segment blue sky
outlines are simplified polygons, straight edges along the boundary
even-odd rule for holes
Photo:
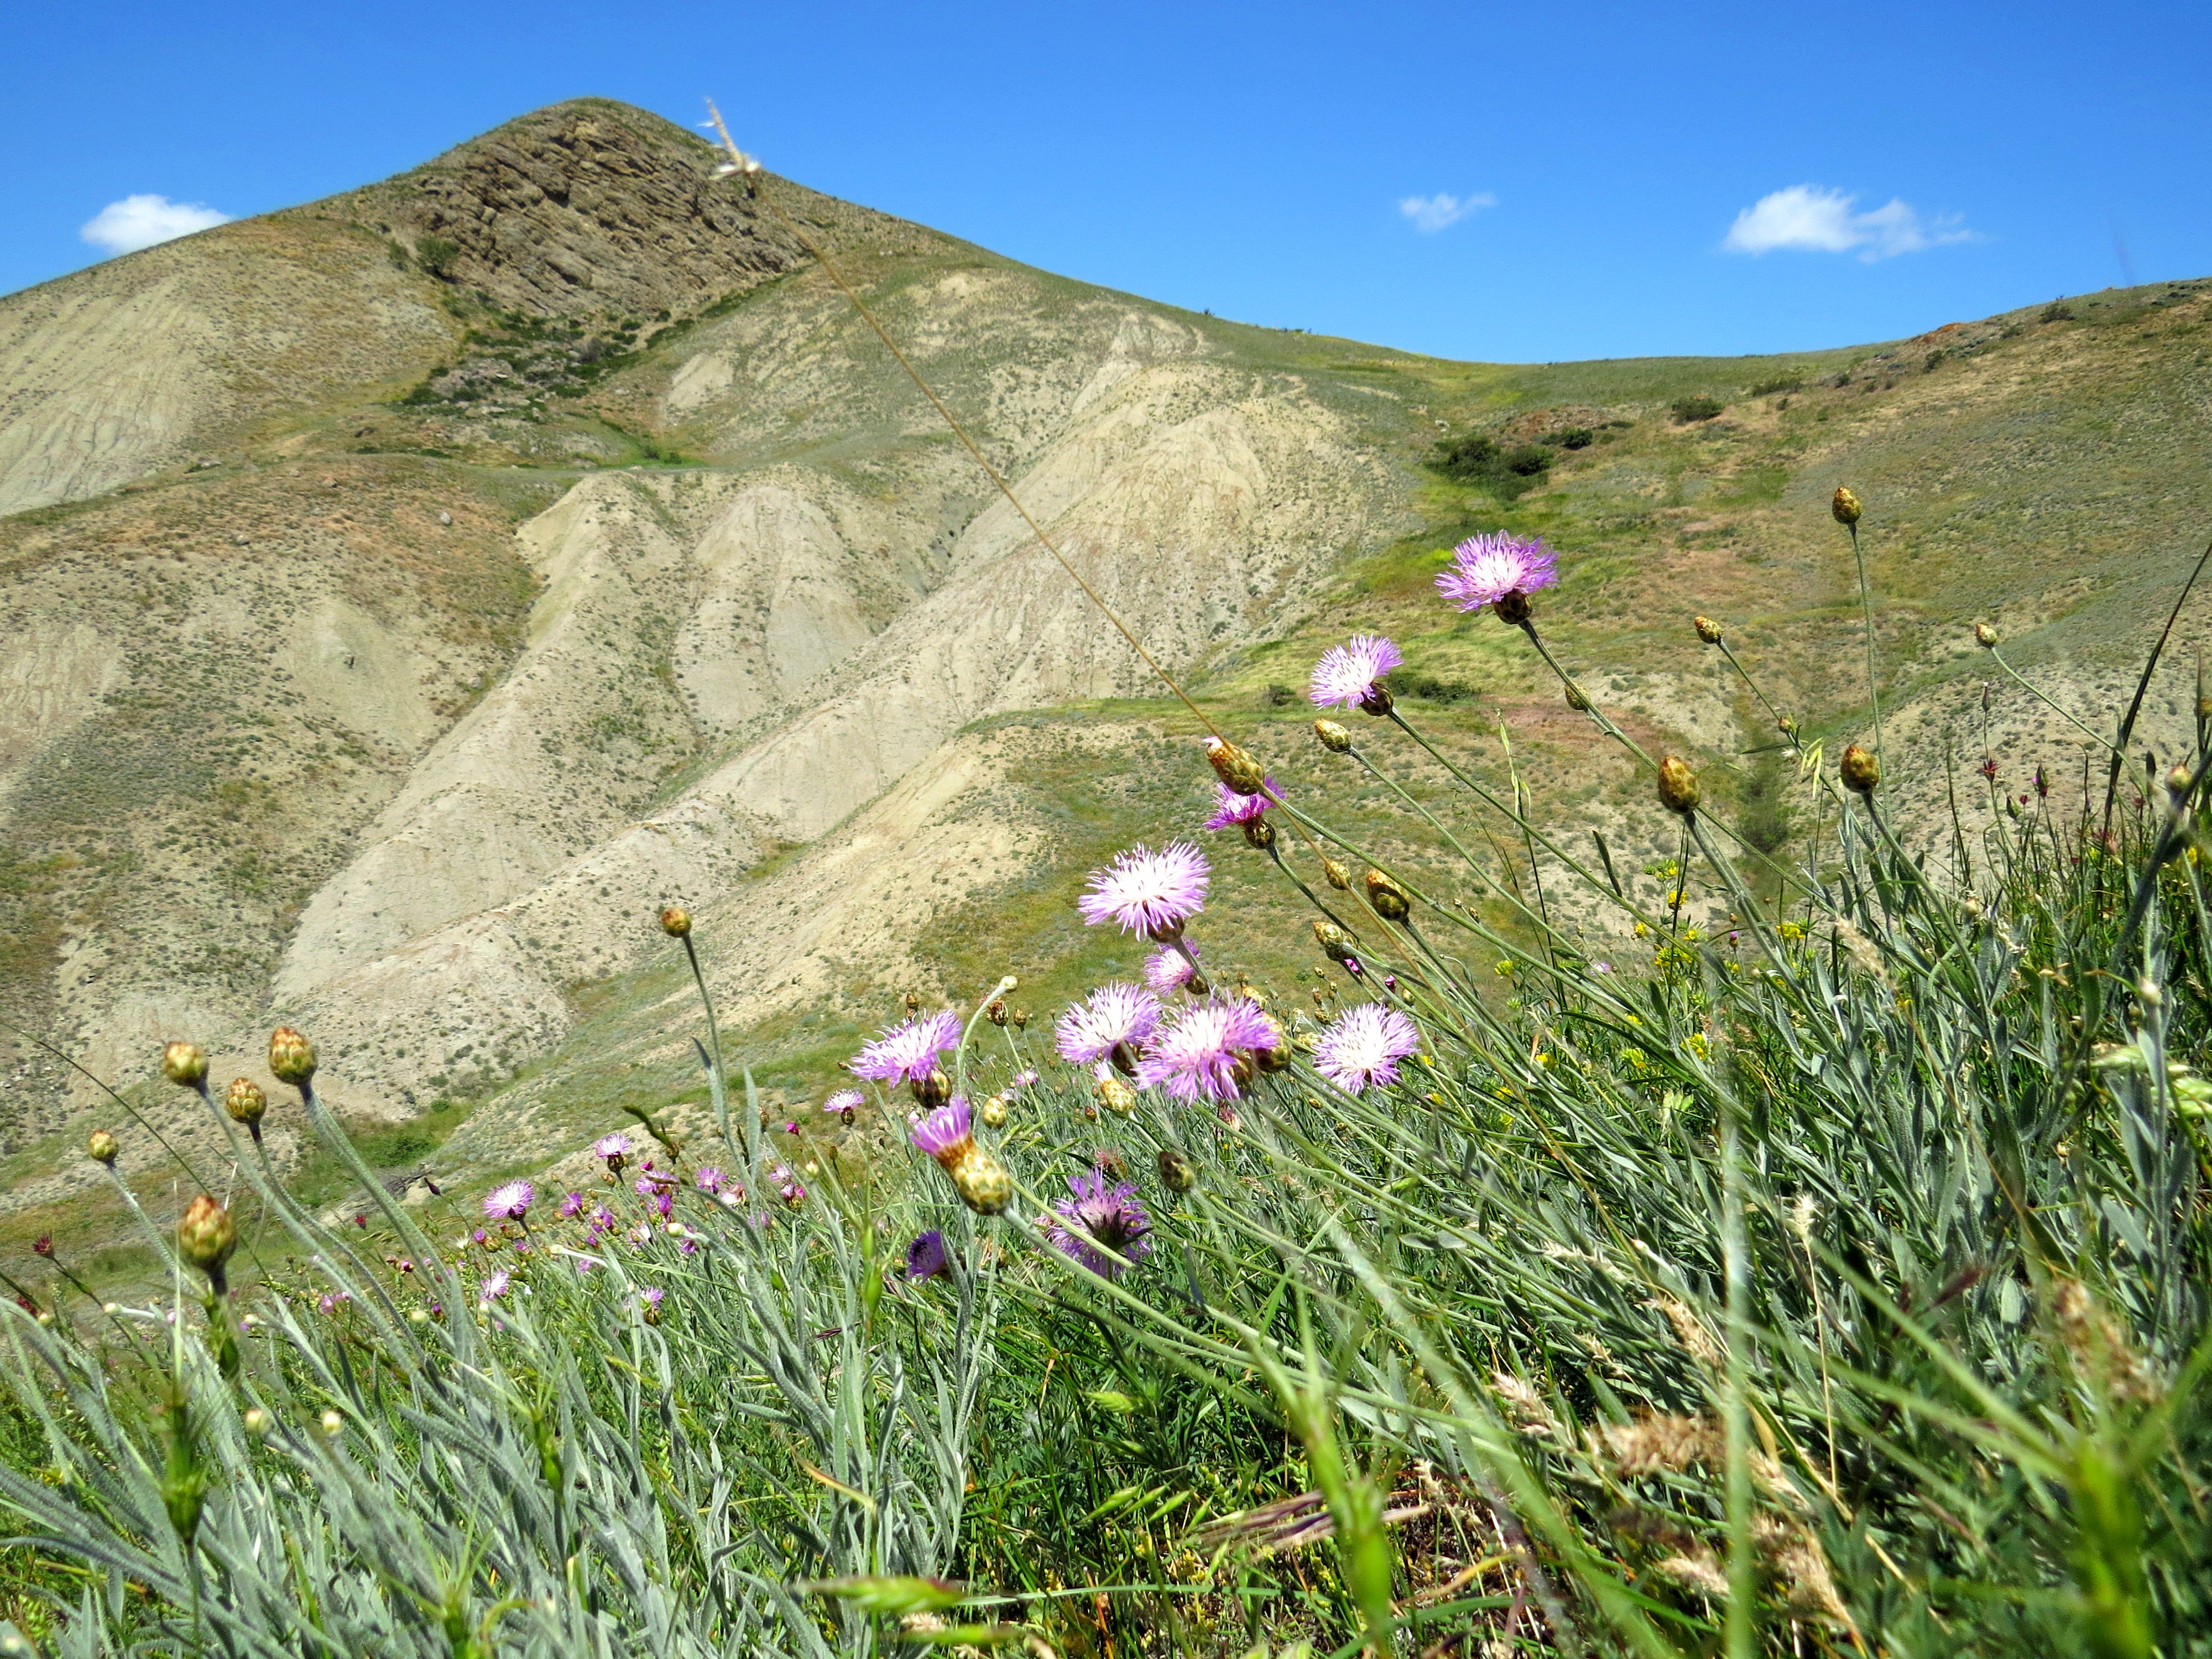
[[[744,143],[781,173],[1060,272],[1219,314],[1462,357],[1522,361],[1653,354],[1774,351],[1899,337],[1947,321],[2112,284],[2212,274],[2212,9],[2201,4],[1620,5],[1595,1],[1443,5],[992,4],[471,3],[111,4],[15,8],[0,75],[0,292],[40,282],[103,257],[81,230],[98,220],[126,242],[182,204],[243,216],[392,173],[519,112],[574,94],[603,94],[691,123],[714,95]]]

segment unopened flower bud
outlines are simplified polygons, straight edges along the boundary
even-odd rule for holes
[[[223,1103],[227,1113],[234,1121],[251,1127],[259,1122],[266,1110],[266,1098],[263,1091],[250,1079],[240,1078],[234,1080],[226,1090]]]
[[[2178,762],[2169,771],[2165,781],[2170,795],[2177,804],[2185,798],[2190,790],[2192,776],[2188,766]]]
[[[203,1194],[191,1201],[179,1225],[177,1235],[179,1251],[186,1261],[213,1276],[217,1275],[236,1246],[238,1237],[236,1223],[227,1209],[212,1196]]]
[[[1316,940],[1325,957],[1342,965],[1352,959],[1357,948],[1357,940],[1342,928],[1323,920],[1315,920],[1312,926]]]
[[[1997,631],[1989,623],[1978,622],[1974,626],[1973,632],[1977,644],[1985,649],[1993,649],[1998,642]]]
[[[1500,620],[1510,625],[1520,625],[1528,622],[1533,613],[1531,605],[1526,594],[1516,590],[1505,595],[1495,601],[1492,608]]]
[[[87,1152],[94,1160],[112,1167],[119,1157],[119,1141],[112,1132],[103,1128],[93,1130],[88,1139]]]
[[[170,1042],[165,1048],[162,1060],[162,1073],[170,1081],[182,1086],[196,1088],[204,1081],[209,1068],[206,1055],[198,1045],[187,1042]]]
[[[985,1100],[978,1111],[979,1119],[986,1127],[995,1128],[1002,1127],[1007,1120],[1008,1111],[1006,1100],[1003,1095],[994,1095]]]
[[[1862,506],[1855,494],[1848,487],[1838,487],[1832,499],[1832,514],[1837,522],[1848,527],[1856,526],[1862,515]]]
[[[945,1103],[951,1097],[951,1081],[940,1067],[923,1076],[911,1079],[909,1084],[910,1091],[918,1103],[926,1109],[933,1109]]]
[[[1004,1210],[1012,1196],[1012,1182],[1008,1172],[997,1158],[982,1148],[973,1146],[947,1171],[959,1196],[970,1209],[982,1214],[995,1214]]]
[[[1323,873],[1329,886],[1340,891],[1349,891],[1351,884],[1351,876],[1348,867],[1339,860],[1333,858],[1323,858]]]
[[[1179,1194],[1190,1192],[1196,1185],[1196,1175],[1194,1168],[1186,1158],[1173,1148],[1161,1147],[1158,1156],[1158,1171],[1161,1183],[1170,1190]]]
[[[1404,921],[1410,913],[1410,898],[1405,890],[1391,878],[1380,871],[1370,868],[1363,878],[1367,901],[1378,915],[1389,921]]]
[[[1720,625],[1707,617],[1698,615],[1692,617],[1693,627],[1698,638],[1708,646],[1717,646],[1722,643],[1723,636]]]
[[[1003,1028],[1008,1022],[1009,1015],[1007,1007],[1002,998],[995,998],[987,1006],[986,1017],[993,1024]]]
[[[1217,736],[1207,738],[1206,748],[1206,757],[1223,784],[1235,793],[1249,797],[1262,793],[1265,786],[1265,771],[1259,761],[1245,750]]]
[[[257,1439],[266,1439],[273,1429],[273,1422],[270,1413],[264,1408],[258,1407],[248,1407],[242,1416],[242,1424],[247,1433]]]
[[[1587,696],[1576,682],[1567,681],[1565,686],[1565,699],[1569,708],[1578,712],[1588,712],[1592,704]]]
[[[1270,850],[1276,843],[1277,833],[1272,824],[1263,817],[1245,821],[1242,826],[1244,837],[1249,845],[1259,850]]]
[[[313,1076],[318,1063],[313,1046],[295,1028],[280,1027],[272,1032],[270,1041],[269,1059],[270,1071],[280,1081],[296,1085],[305,1085]]]
[[[1349,729],[1338,722],[1325,719],[1316,719],[1313,727],[1317,739],[1325,749],[1338,754],[1348,752],[1352,746],[1352,739]]]
[[[1025,1030],[1030,1016],[1025,1007],[1018,1006],[1011,1011],[1010,1019],[1017,1030]]]
[[[681,907],[671,906],[663,908],[659,913],[659,924],[662,931],[670,937],[679,939],[688,938],[692,929],[692,920],[688,911]]]
[[[1839,764],[1841,781],[1850,789],[1863,795],[1870,795],[1881,782],[1881,770],[1878,757],[1872,752],[1853,743],[1844,748]]]
[[[1686,817],[1696,811],[1701,799],[1701,791],[1696,775],[1686,761],[1677,756],[1668,755],[1662,757],[1658,770],[1658,793],[1661,802],[1668,810]]]
[[[1126,1115],[1133,1110],[1136,1102],[1134,1091],[1121,1077],[1110,1076],[1097,1080],[1096,1091],[1100,1101],[1107,1109],[1119,1115]]]
[[[343,1433],[344,1425],[343,1416],[336,1409],[329,1409],[321,1414],[319,1424],[324,1435],[334,1439]]]
[[[1779,731],[1794,744],[1798,738],[1800,729],[1799,723],[1794,716],[1785,714],[1778,717],[1777,725]]]
[[[910,991],[905,994],[903,1002],[907,1012],[911,1014],[918,1012],[921,1005],[921,1000],[918,994]]]
[[[2139,978],[2136,988],[2138,1001],[2146,1008],[2155,1009],[2162,1006],[2164,1000],[2162,988],[2147,975]]]

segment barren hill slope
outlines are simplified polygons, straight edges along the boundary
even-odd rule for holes
[[[645,918],[668,900],[700,909],[720,998],[772,1090],[801,1092],[905,989],[961,995],[1014,967],[1038,1005],[1129,952],[1071,926],[1064,906],[1085,868],[1118,841],[1192,826],[1204,794],[1188,723],[1004,507],[840,295],[683,131],[640,112],[589,100],[535,113],[390,182],[134,255],[0,301],[0,991],[7,1014],[111,1077],[136,1079],[159,1039],[188,1030],[252,1071],[254,1032],[279,1015],[315,1032],[339,1103],[368,1117],[433,1113],[447,1163],[488,1170],[557,1152],[626,1092],[665,1101],[692,1086],[662,1012],[674,983]],[[1820,733],[1856,731],[1856,586],[1825,497],[1845,479],[1867,496],[1901,799],[1939,799],[1946,742],[1978,741],[1980,671],[1964,626],[1992,617],[2059,692],[2095,708],[2211,531],[2212,340],[2203,283],[2112,295],[1897,343],[1765,358],[1524,367],[1458,364],[1194,316],[1024,268],[932,232],[771,179],[763,186],[820,237],[1094,585],[1224,724],[1261,743],[1285,779],[1322,777],[1284,687],[1349,628],[1388,627],[1413,658],[1408,703],[1479,767],[1499,767],[1501,716],[1541,802],[1639,856],[1664,851],[1637,781],[1559,700],[1516,635],[1433,603],[1437,548],[1478,526],[1544,532],[1565,555],[1545,623],[1580,676],[1650,738],[1709,757],[1719,793],[1765,718],[1683,625],[1692,609],[1723,617],[1771,695]],[[41,1050],[15,1050],[4,1109],[19,1206],[72,1190],[65,1146],[97,1097]],[[1218,948],[1258,972],[1301,972],[1291,908],[1225,846]],[[1437,436],[1474,432],[1524,445],[1523,471],[1450,479],[1427,467]],[[2075,763],[2048,713],[2015,696],[1994,710],[1998,738]],[[1395,809],[1359,793],[1344,808],[1388,841]],[[1718,418],[1676,418],[1686,397],[1726,405]]]

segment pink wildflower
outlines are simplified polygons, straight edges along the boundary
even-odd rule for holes
[[[1086,893],[1078,900],[1078,908],[1086,924],[1096,926],[1113,920],[1126,932],[1139,932],[1162,943],[1178,935],[1186,921],[1201,910],[1211,875],[1205,857],[1194,844],[1178,841],[1156,853],[1141,845],[1117,855],[1110,866],[1091,872]]]
[[[1472,611],[1556,584],[1555,554],[1540,539],[1523,539],[1502,532],[1476,535],[1455,547],[1452,566],[1435,579],[1439,590],[1462,611]]]
[[[934,1014],[921,1015],[885,1030],[866,1046],[847,1067],[860,1077],[889,1084],[925,1082],[937,1068],[939,1054],[959,1042],[960,1022],[956,1013],[947,1011]]]
[[[1156,1034],[1151,1053],[1139,1065],[1137,1076],[1139,1085],[1161,1088],[1178,1099],[1232,1099],[1239,1097],[1249,1065],[1242,1056],[1248,1051],[1279,1048],[1282,1036],[1257,1005],[1245,999],[1216,998],[1188,1006],[1172,1024]]]
[[[1344,644],[1326,650],[1310,673],[1309,700],[1318,708],[1359,706],[1370,714],[1380,714],[1389,711],[1388,691],[1380,685],[1386,675],[1404,664],[1402,654],[1392,641],[1381,635],[1358,635]]]
[[[1398,1061],[1419,1050],[1420,1040],[1417,1028],[1405,1012],[1371,1001],[1350,1009],[1322,1031],[1314,1048],[1314,1066],[1320,1073],[1348,1093],[1358,1094],[1370,1086],[1389,1085],[1398,1079]]]
[[[1133,1054],[1152,1038],[1164,1012],[1157,997],[1148,990],[1125,982],[1111,982],[1091,992],[1084,1003],[1069,1007],[1060,1017],[1055,1027],[1056,1046],[1060,1055],[1073,1064],[1088,1064],[1104,1059],[1121,1048],[1123,1057],[1133,1065]]]

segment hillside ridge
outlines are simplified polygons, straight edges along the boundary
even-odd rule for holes
[[[1082,872],[1123,842],[1191,830],[1206,810],[1192,728],[1018,525],[834,287],[750,207],[692,134],[605,100],[535,111],[387,181],[154,248],[0,301],[0,1010],[108,1078],[137,1079],[159,1040],[189,1032],[250,1074],[259,1028],[289,1017],[320,1036],[331,1099],[364,1121],[427,1117],[453,1168],[523,1168],[569,1145],[624,1096],[690,1103],[696,1079],[657,1018],[674,985],[649,915],[673,901],[731,930],[709,970],[772,1098],[801,1099],[908,989],[954,997],[1014,966],[1042,1011],[1088,974],[1134,968],[1127,947],[1073,926],[1064,907]],[[1435,604],[1437,549],[1478,528],[1546,534],[1564,554],[1544,626],[1587,687],[1647,739],[1698,756],[1723,799],[1745,787],[1771,721],[1685,629],[1692,611],[1720,616],[1767,693],[1830,740],[1861,719],[1856,586],[1826,497],[1846,479],[1865,496],[1900,810],[1933,811],[1982,741],[2075,769],[2079,735],[2018,695],[1984,702],[1971,621],[1996,622],[2015,660],[2086,708],[2102,706],[2211,525],[2212,288],[2163,283],[1943,326],[1904,341],[1747,358],[1479,365],[1204,317],[1030,269],[938,233],[770,178],[1097,587],[1225,727],[1261,744],[1285,779],[1334,788],[1297,713],[1311,656],[1351,629],[1388,629],[1408,651],[1407,708],[1479,769],[1514,762],[1539,799],[1640,863],[1664,861],[1664,825],[1510,632]],[[40,1048],[7,1055],[8,1205],[28,1224],[83,1185],[64,1150],[104,1099]],[[1224,944],[1251,973],[1296,986],[1310,954],[1239,842],[1219,848]],[[1369,791],[1344,811],[1389,848],[1400,809]],[[2163,746],[2188,694],[2160,683],[2149,735]]]

